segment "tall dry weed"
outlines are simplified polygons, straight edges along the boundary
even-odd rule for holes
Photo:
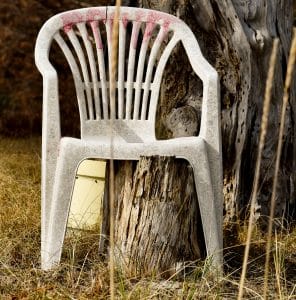
[[[255,205],[257,200],[257,195],[259,184],[260,171],[262,155],[263,150],[267,131],[268,123],[268,119],[270,107],[271,94],[273,83],[274,73],[276,62],[279,40],[275,39],[273,43],[272,53],[271,54],[267,79],[264,99],[263,110],[261,125],[260,136],[258,150],[255,172],[253,188],[251,200],[250,211],[250,215],[248,225],[248,231],[246,241],[243,263],[238,296],[238,300],[242,299],[244,291],[244,286],[247,268],[252,234],[253,230],[254,220]]]

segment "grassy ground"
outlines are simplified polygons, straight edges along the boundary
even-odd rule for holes
[[[0,299],[107,299],[109,295],[109,277],[108,266],[105,259],[97,256],[98,236],[97,232],[88,232],[81,234],[73,234],[66,241],[63,254],[62,265],[53,271],[45,272],[40,270],[40,140],[36,138],[24,140],[17,140],[0,138]],[[116,273],[116,296],[120,299],[236,299],[237,295],[242,257],[244,248],[242,242],[245,238],[245,228],[241,227],[238,231],[238,235],[233,237],[225,230],[225,273],[223,277],[216,279],[211,273],[206,263],[200,262],[195,271],[185,277],[176,274],[169,279],[161,279],[157,276],[136,278],[124,276],[118,269]],[[269,289],[270,299],[296,299],[296,230],[286,233],[277,235],[273,242],[273,249]],[[264,260],[264,252],[265,242],[259,230],[253,238],[250,261],[245,289],[245,299],[261,299],[263,292]]]

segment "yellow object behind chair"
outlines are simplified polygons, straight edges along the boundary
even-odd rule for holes
[[[100,222],[100,218],[105,185],[105,177],[106,163],[105,161],[91,160],[84,160],[79,166],[76,176],[75,184],[73,192],[68,222],[68,227],[79,229],[90,229]]]

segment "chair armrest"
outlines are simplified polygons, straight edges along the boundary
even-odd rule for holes
[[[42,131],[42,145],[43,157],[45,157],[48,151],[44,152],[45,148],[49,148],[54,150],[54,154],[57,150],[52,148],[56,147],[61,135],[60,132],[59,106],[58,83],[58,78],[57,73],[55,69],[49,60],[49,54],[50,46],[52,42],[53,38],[53,32],[55,29],[47,26],[43,26],[40,31],[37,38],[35,48],[35,62],[38,69],[42,75],[43,79],[43,96]],[[50,20],[46,22],[55,22]]]
[[[203,83],[203,95],[201,120],[200,135],[209,145],[219,153],[221,152],[221,145],[220,102],[220,87],[218,73],[207,61],[202,54],[197,41],[194,35],[187,25],[183,33],[182,41],[190,63],[195,73],[199,76]]]
[[[42,131],[42,151],[43,157],[47,157],[48,153],[54,153],[57,157],[58,145],[61,137],[60,118],[59,102],[58,87],[58,80],[56,72],[49,72],[43,75],[43,96]]]
[[[219,153],[221,152],[221,125],[220,102],[220,87],[218,75],[216,71],[208,74],[206,79],[203,83],[203,94],[202,113],[200,130],[200,134],[206,141],[209,144]]]

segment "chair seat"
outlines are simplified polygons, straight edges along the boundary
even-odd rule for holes
[[[155,126],[153,122],[145,120],[126,120],[117,119],[113,120],[92,120],[88,121],[83,124],[83,129],[82,140],[100,140],[103,142],[110,142],[110,136],[113,136],[115,140],[120,140],[125,141],[129,143],[140,143],[146,141],[156,140],[155,135]]]
[[[163,156],[174,156],[178,158],[183,158],[189,161],[192,156],[198,156],[198,152],[205,151],[205,141],[200,137],[183,137],[165,140],[159,140],[131,143],[127,142],[120,137],[116,136],[113,137],[109,136],[105,136],[104,139],[80,139],[68,137],[61,138],[59,150],[59,158],[60,160],[62,155],[66,160],[71,160],[71,153],[75,148],[75,152],[81,153],[82,159],[90,158],[124,160],[137,160],[142,156],[152,156],[156,155]]]
[[[193,169],[196,188],[204,231],[206,245],[208,254],[213,256],[212,259],[216,266],[221,266],[221,249],[219,244],[220,234],[218,227],[217,221],[219,214],[219,208],[217,209],[214,197],[214,193],[207,154],[206,145],[204,141],[201,137],[184,137],[165,140],[158,140],[140,143],[129,143],[116,138],[111,142],[97,140],[79,139],[66,137],[61,139],[57,161],[56,171],[53,189],[53,199],[50,214],[50,218],[47,230],[50,241],[44,241],[46,247],[43,250],[43,269],[49,269],[58,264],[60,259],[71,201],[71,196],[73,191],[76,171],[81,161],[88,158],[137,160],[142,156],[150,156],[154,155],[169,156],[186,159],[190,164]]]

